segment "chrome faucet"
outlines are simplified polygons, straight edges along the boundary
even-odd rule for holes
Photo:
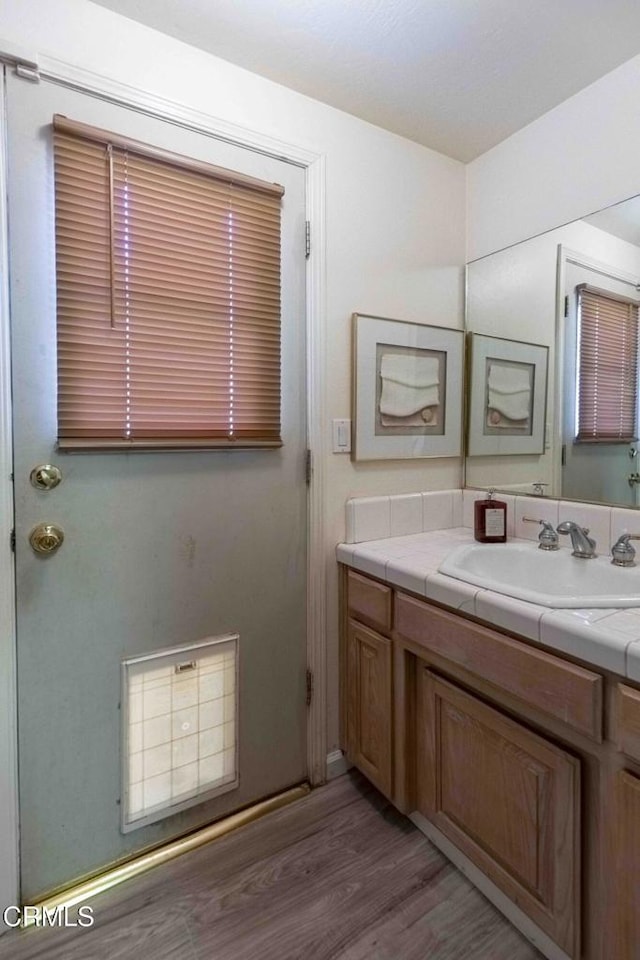
[[[627,567],[635,566],[635,558],[636,552],[629,540],[640,540],[640,535],[625,533],[620,536],[612,548],[612,558],[611,563],[618,566]]]
[[[567,520],[560,523],[556,529],[559,534],[570,534],[573,549],[572,556],[582,559],[591,559],[596,557],[595,549],[596,545],[595,540],[589,537],[589,529],[583,528],[575,522]]]
[[[546,520],[523,517],[524,522],[540,524],[542,528],[538,537],[539,549],[547,551],[554,551],[559,549],[559,538],[552,524]]]

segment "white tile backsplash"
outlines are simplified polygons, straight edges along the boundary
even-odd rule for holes
[[[393,496],[389,497],[390,505],[390,532],[392,537],[401,536],[418,533],[423,529],[422,498],[421,494],[409,494],[400,496]]]
[[[531,520],[544,520],[550,522],[555,529],[558,523],[558,501],[554,500],[535,497],[523,497],[517,496],[515,504],[515,524],[514,535],[518,538],[532,540],[537,540],[541,529],[540,523],[525,522],[524,518]]]
[[[438,491],[422,493],[423,515],[422,528],[425,532],[434,530],[450,528],[454,525],[453,520],[453,491]]]
[[[486,499],[486,492],[479,490],[463,490],[463,518],[462,522],[464,527],[469,527],[472,531],[474,527],[474,505],[476,500]]]
[[[390,497],[383,497],[361,498],[356,503],[354,526],[354,542],[360,542],[385,538],[391,536],[390,511]]]
[[[451,490],[372,497],[353,498],[347,501],[345,512],[346,535],[344,544],[352,544],[420,533],[431,530],[462,526],[463,500],[463,490]]]

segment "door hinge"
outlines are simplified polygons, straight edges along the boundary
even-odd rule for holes
[[[15,553],[16,545],[16,536],[15,529],[12,529],[10,535],[10,548],[13,553]]]
[[[566,318],[568,317],[569,307],[569,297],[565,295],[564,300],[564,317]]]
[[[311,228],[310,221],[306,220],[305,223],[305,258],[308,259],[310,255],[311,247]]]
[[[566,444],[563,444],[561,450],[561,466],[564,467],[566,466]]]
[[[309,449],[307,449],[305,459],[305,481],[308,487],[311,483],[313,468],[312,455],[312,451]]]
[[[313,695],[313,689],[314,685],[313,680],[313,674],[311,670],[307,668],[306,675],[306,706],[310,707]]]

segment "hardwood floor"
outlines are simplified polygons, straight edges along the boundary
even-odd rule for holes
[[[91,901],[96,922],[92,928],[32,928],[0,936],[0,960],[222,960],[447,960],[540,960],[541,955],[494,909],[415,827],[384,800],[359,774],[347,774],[305,798],[198,850],[105,893]]]

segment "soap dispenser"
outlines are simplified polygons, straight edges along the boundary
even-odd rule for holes
[[[487,499],[474,501],[474,536],[476,541],[487,543],[506,543],[506,519],[507,503],[494,498],[494,489],[489,489]]]

